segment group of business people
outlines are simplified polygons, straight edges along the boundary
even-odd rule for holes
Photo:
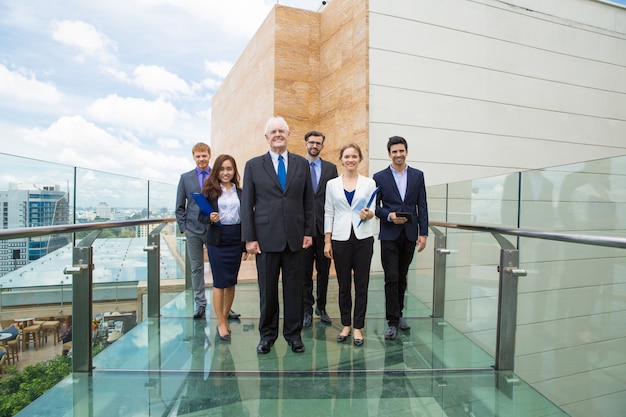
[[[272,117],[266,122],[265,137],[270,151],[249,161],[245,164],[243,186],[239,188],[239,177],[234,159],[226,154],[219,157],[202,190],[216,211],[208,216],[201,215],[190,196],[181,192],[192,192],[179,184],[179,202],[186,198],[185,204],[177,205],[180,229],[187,235],[189,250],[197,247],[188,240],[202,234],[202,230],[194,231],[185,225],[193,215],[207,230],[205,237],[216,289],[213,294],[220,339],[230,341],[228,323],[240,261],[250,254],[255,254],[260,295],[259,342],[256,349],[259,354],[268,354],[279,335],[279,279],[282,275],[284,317],[282,334],[294,353],[306,351],[301,335],[302,328],[311,325],[314,305],[321,322],[332,323],[325,308],[330,261],[334,259],[339,287],[339,303],[342,328],[336,340],[343,343],[352,333],[354,346],[363,346],[370,267],[374,244],[372,218],[380,218],[381,254],[385,277],[385,291],[388,327],[384,338],[396,339],[397,329],[406,330],[410,327],[402,316],[408,269],[416,247],[421,252],[426,244],[428,218],[423,173],[406,165],[407,143],[402,137],[389,138],[388,149],[392,164],[371,179],[359,174],[358,167],[364,156],[358,144],[350,142],[341,148],[339,159],[344,171],[339,177],[336,165],[320,159],[325,137],[321,132],[313,131],[305,135],[306,158],[286,151],[291,132],[283,117]],[[194,153],[197,169],[181,176],[181,185],[195,175],[193,186],[201,181],[202,170]],[[203,317],[206,306],[194,284],[194,293],[198,309],[194,315]],[[317,273],[317,297],[313,296],[312,285],[313,264]],[[375,207],[370,206],[373,196],[377,196]],[[354,301],[351,294],[353,282],[355,291]],[[219,239],[212,240],[217,232]]]

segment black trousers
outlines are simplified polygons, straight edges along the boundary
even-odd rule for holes
[[[313,310],[313,306],[317,301],[317,307],[321,310],[326,310],[328,284],[331,261],[324,256],[324,236],[313,237],[313,242],[312,246],[304,250],[304,268],[303,283],[304,287],[303,300],[303,306],[304,312],[308,312],[312,314]],[[317,288],[316,295],[316,300],[313,295],[313,280],[312,278],[315,263]]]
[[[416,242],[408,240],[403,230],[399,239],[393,241],[387,240],[381,240],[381,254],[382,266],[384,271],[385,285],[386,318],[390,326],[397,326],[404,307],[404,299],[407,286],[407,274],[416,249]]]
[[[366,312],[371,261],[373,254],[374,237],[369,237],[361,240],[357,239],[352,230],[349,240],[345,241],[332,240],[333,257],[339,286],[339,304],[342,326],[352,326],[357,329],[362,329],[364,325]],[[352,321],[352,309],[353,305],[351,292],[353,271],[354,273],[354,309]]]
[[[260,311],[259,330],[261,339],[273,342],[277,339],[278,333],[280,309],[279,304],[279,277],[282,269],[282,279],[284,314],[283,335],[286,340],[293,340],[301,337],[303,311],[302,306],[302,251],[293,252],[287,249],[281,252],[264,252],[256,255],[256,260],[260,297]]]

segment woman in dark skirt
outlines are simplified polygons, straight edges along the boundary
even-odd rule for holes
[[[202,191],[214,210],[208,217],[200,213],[199,220],[208,225],[207,242],[208,256],[212,272],[213,282],[213,305],[217,320],[217,328],[220,339],[224,341],[231,341],[228,315],[232,306],[235,294],[235,288],[241,263],[247,256],[241,238],[240,209],[241,194],[242,190],[239,185],[240,180],[235,160],[231,155],[219,155],[216,160],[204,185]]]

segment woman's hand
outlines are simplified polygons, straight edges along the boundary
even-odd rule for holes
[[[374,217],[374,212],[368,208],[364,208],[359,212],[359,216],[361,220],[368,220]]]
[[[324,247],[324,255],[329,259],[333,259],[332,246],[331,242],[325,242]]]
[[[210,214],[209,218],[211,222],[212,223],[216,223],[220,221],[220,217],[218,212],[215,211]]]

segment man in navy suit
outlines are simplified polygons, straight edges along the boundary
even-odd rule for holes
[[[303,279],[303,250],[311,246],[314,232],[314,200],[309,165],[304,157],[286,151],[290,133],[289,128],[283,117],[271,117],[266,124],[265,137],[269,146],[269,152],[249,160],[245,165],[241,211],[242,238],[246,243],[246,249],[249,254],[255,254],[260,295],[260,319],[259,323],[260,341],[257,347],[257,354],[268,354],[278,335],[279,314],[278,281],[282,271],[284,315],[283,335],[294,353],[300,353],[306,351],[301,338],[302,323]]]
[[[331,260],[324,255],[324,211],[326,184],[327,181],[338,176],[337,166],[319,157],[324,146],[325,136],[320,131],[310,131],[305,134],[306,157],[310,167],[315,201],[314,212],[316,233],[313,237],[313,243],[311,247],[305,250],[304,259],[304,273],[303,326],[307,327],[312,325],[313,306],[316,300],[315,312],[323,323],[331,324],[331,320],[326,311],[327,291]],[[314,263],[316,268],[317,298],[313,297],[313,282],[312,278]]]
[[[408,146],[406,140],[398,135],[388,139],[387,148],[391,163],[389,167],[375,174],[373,178],[380,188],[377,197],[375,213],[380,220],[379,240],[381,241],[381,256],[385,279],[386,316],[388,327],[384,335],[385,339],[392,340],[396,338],[398,329],[407,330],[411,328],[402,316],[404,305],[404,298],[407,286],[407,274],[416,246],[418,253],[425,248],[428,231],[428,212],[424,176],[423,172],[407,165]],[[411,221],[397,213],[410,213]]]

